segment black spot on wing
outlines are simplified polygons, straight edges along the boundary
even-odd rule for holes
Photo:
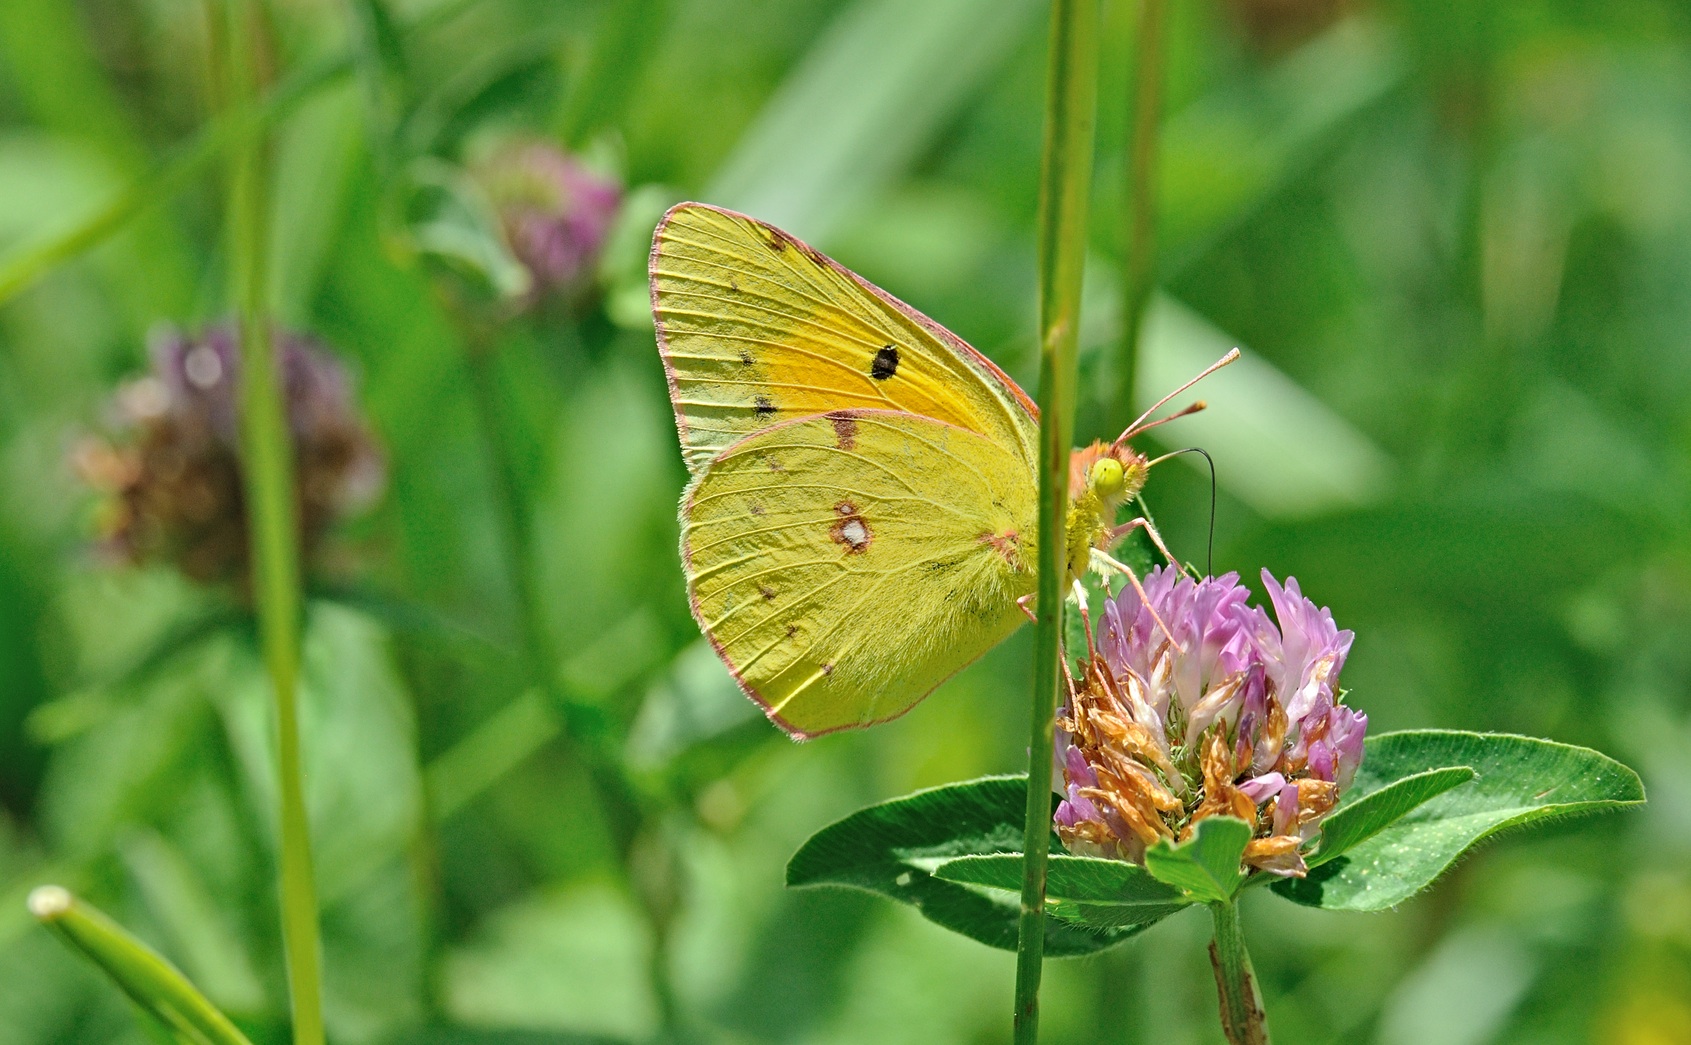
[[[900,356],[897,347],[889,344],[878,350],[872,361],[870,372],[870,376],[877,380],[885,380],[891,377],[896,373],[899,363]]]
[[[772,399],[766,395],[759,395],[754,398],[754,411],[760,417],[766,417],[776,412],[777,408]]]

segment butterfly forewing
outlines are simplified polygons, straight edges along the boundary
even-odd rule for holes
[[[711,460],[684,497],[682,546],[694,615],[744,689],[780,726],[801,737],[872,723],[901,715],[941,682],[1001,640],[1024,619],[1014,600],[1033,590],[1034,477],[1018,453],[972,431],[901,411],[838,411],[772,426],[732,445]]]
[[[843,409],[888,409],[930,418],[976,433],[1031,464],[1037,451],[1035,410],[1025,395],[989,361],[939,325],[777,228],[738,214],[696,203],[673,207],[656,232],[650,266],[653,310],[688,468],[696,476],[717,453],[744,436],[787,420]]]

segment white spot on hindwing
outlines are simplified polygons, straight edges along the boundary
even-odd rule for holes
[[[873,539],[873,533],[852,502],[842,501],[835,505],[835,512],[839,519],[830,530],[831,539],[845,547],[848,554],[858,554],[866,551]]]

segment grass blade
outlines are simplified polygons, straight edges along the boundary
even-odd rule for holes
[[[182,1040],[197,1045],[251,1045],[247,1037],[174,966],[97,909],[78,899],[62,887],[48,884],[31,892],[27,905],[34,916],[70,947],[98,967],[143,1010],[165,1025]]]

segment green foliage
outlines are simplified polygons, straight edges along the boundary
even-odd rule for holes
[[[1243,881],[1242,854],[1252,835],[1251,826],[1232,817],[1212,816],[1198,822],[1190,838],[1178,844],[1165,839],[1148,848],[1146,855],[1146,867],[1152,878],[1180,889],[1196,903],[1230,902]]]
[[[251,1045],[247,1038],[173,966],[98,910],[77,899],[59,886],[45,886],[30,894],[30,911],[65,941],[112,979],[133,1001],[186,1045]]]
[[[1355,787],[1359,797],[1346,808],[1359,811],[1343,825],[1343,839],[1306,878],[1275,883],[1276,892],[1306,906],[1343,910],[1379,910],[1399,904],[1430,884],[1468,849],[1500,831],[1560,817],[1637,805],[1645,800],[1642,784],[1635,772],[1597,751],[1530,738],[1445,731],[1412,731],[1371,737]],[[1426,766],[1440,764],[1470,768],[1473,778],[1440,792]],[[1425,793],[1420,805],[1408,809],[1407,796]],[[1390,793],[1404,784],[1415,788],[1400,797]],[[1390,802],[1377,807],[1369,800],[1377,795]]]
[[[1144,928],[1191,903],[1185,893],[1152,877],[1142,866],[1122,861],[1054,854],[1049,858],[1047,882],[1049,913],[1058,918],[1098,928]],[[1011,891],[1019,889],[1022,871],[1019,853],[964,857],[942,864],[934,873],[945,880]]]
[[[1471,767],[1462,766],[1431,769],[1396,780],[1366,794],[1359,788],[1344,796],[1344,804],[1322,822],[1319,848],[1307,861],[1311,867],[1328,862],[1399,820],[1418,806],[1436,796],[1473,779],[1475,774]]]
[[[1008,950],[1016,949],[1018,904],[1013,896],[970,888],[935,876],[936,870],[954,857],[997,852],[1021,853],[1026,776],[986,778],[927,790],[866,808],[816,833],[790,860],[787,871],[788,886],[847,886],[874,892],[916,907],[927,919],[991,946]],[[1091,930],[1047,920],[1046,949],[1051,956],[1083,954],[1108,946],[1122,934],[1111,930]]]
[[[1362,768],[1339,809],[1326,820],[1306,878],[1278,879],[1259,873],[1248,876],[1241,860],[1252,827],[1231,817],[1206,817],[1185,842],[1160,841],[1147,850],[1144,868],[1121,861],[1062,855],[1051,857],[1047,890],[1051,913],[1069,922],[1101,930],[1142,929],[1191,903],[1230,903],[1245,884],[1273,883],[1274,892],[1303,905],[1344,910],[1376,910],[1397,905],[1429,884],[1468,849],[1496,832],[1550,818],[1639,804],[1644,794],[1636,774],[1611,758],[1586,749],[1521,737],[1420,730],[1370,737]],[[869,808],[817,834],[789,864],[789,884],[851,884],[916,905],[934,921],[985,942],[1001,946],[982,907],[957,916],[941,883],[981,887],[1000,897],[1019,888],[1022,861],[1007,827],[1013,812],[998,780],[927,791]]]
[[[196,4],[0,2],[0,1042],[151,1042],[118,990],[29,919],[23,898],[42,881],[65,881],[158,949],[261,1045],[287,1039],[274,880],[269,710],[244,599],[91,554],[103,514],[67,465],[84,434],[106,432],[111,390],[145,365],[147,330],[217,318],[226,272],[217,164],[255,129],[269,136],[273,291],[282,321],[321,335],[343,355],[388,460],[385,493],[335,534],[307,612],[301,725],[322,887],[332,1041],[542,1043],[644,1034],[662,1010],[646,974],[667,968],[686,1033],[709,1042],[1003,1041],[1008,957],[853,889],[782,890],[781,864],[816,828],[895,794],[1025,767],[1028,628],[896,724],[794,748],[762,721],[699,639],[678,578],[675,505],[685,477],[651,335],[644,262],[655,215],[689,197],[774,219],[949,326],[1034,389],[1034,242],[1046,7],[1022,1],[500,0],[269,3],[275,75],[256,110],[208,119],[203,11]],[[1246,358],[1194,391],[1210,409],[1147,435],[1147,452],[1200,444],[1217,458],[1216,571],[1291,573],[1357,637],[1344,677],[1377,727],[1515,731],[1585,743],[1637,767],[1664,798],[1688,793],[1691,500],[1681,434],[1691,430],[1691,211],[1684,200],[1691,35],[1654,0],[1583,6],[1528,0],[1491,19],[1476,5],[1348,5],[1337,24],[1261,20],[1273,4],[1169,5],[1157,267],[1136,386],[1152,398],[1237,344]],[[1571,820],[1486,845],[1392,916],[1360,924],[1242,896],[1263,991],[1284,1041],[1583,1043],[1594,1025],[1620,1040],[1678,1040],[1691,974],[1673,912],[1691,903],[1691,802],[1664,800],[1624,816]],[[547,699],[520,668],[521,630],[458,330],[402,236],[404,218],[463,221],[446,242],[497,273],[493,227],[414,175],[459,164],[482,134],[549,133],[626,173],[630,191],[596,306],[502,326],[493,364],[537,546],[529,568],[568,705]],[[1213,1037],[1215,988],[1191,917],[1165,919],[1098,960],[1049,966],[1042,1038],[1052,1045]],[[1139,2],[1108,0],[1081,355],[1079,436],[1102,436],[1119,335],[1126,133]],[[1373,836],[1376,820],[1471,762],[1453,755],[1375,776],[1330,819],[1319,878],[1485,783],[1463,783]],[[1203,566],[1210,478],[1191,454],[1157,467],[1145,494],[1173,551]],[[1013,893],[941,878],[1016,862],[1008,850],[918,863],[925,881],[1002,912]],[[627,754],[645,814],[606,803],[572,736]],[[613,1020],[626,995],[583,988],[573,956],[629,977],[643,1025]],[[1051,894],[1057,917],[1135,919],[1142,907]]]

